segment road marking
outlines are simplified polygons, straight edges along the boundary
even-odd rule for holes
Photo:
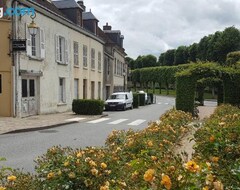
[[[98,123],[109,120],[111,118],[101,118],[99,119],[87,122],[88,123],[94,124]]]
[[[159,105],[163,103],[159,102],[158,105],[159,103]]]
[[[78,122],[78,121],[86,119],[87,118],[83,118],[75,117],[77,118],[66,119],[65,121],[69,122],[74,121]]]
[[[169,105],[169,103],[165,103],[165,105]]]
[[[135,126],[139,125],[147,120],[143,120],[139,119],[140,120],[135,120],[135,121],[128,124],[128,125]]]
[[[118,119],[118,120],[108,123],[109,124],[114,124],[115,125],[123,122],[129,120],[127,119]]]

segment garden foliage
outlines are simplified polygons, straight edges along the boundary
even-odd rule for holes
[[[101,115],[103,111],[104,106],[104,102],[100,100],[91,100],[83,99],[85,100],[79,99],[74,99],[72,103],[72,111],[77,114],[88,115]]]
[[[181,156],[174,153],[174,149],[182,137],[192,129],[192,120],[191,115],[181,111],[171,110],[167,112],[161,117],[159,121],[150,123],[146,129],[139,131],[127,130],[129,131],[113,131],[106,140],[106,146],[97,148],[95,147],[89,147],[82,149],[63,148],[58,146],[50,148],[47,153],[40,157],[36,161],[36,170],[37,176],[26,174],[16,171],[0,169],[0,190],[23,190],[27,189],[56,190],[62,190],[66,189],[77,190],[150,190],[157,190],[161,189],[166,190],[193,190],[197,189],[208,190],[212,189],[217,190],[237,190],[240,186],[240,136],[238,135],[240,131],[240,109],[228,105],[219,107],[211,118],[195,133],[195,153],[191,160],[184,161]]]

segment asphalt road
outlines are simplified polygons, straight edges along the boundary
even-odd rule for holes
[[[25,171],[34,172],[34,164],[33,160],[42,154],[46,153],[47,149],[55,145],[60,145],[64,147],[69,146],[76,148],[82,148],[88,146],[104,146],[105,140],[109,133],[113,130],[131,129],[138,130],[145,128],[149,122],[157,120],[164,113],[175,105],[175,99],[167,97],[158,96],[155,104],[141,107],[138,109],[123,111],[104,112],[109,116],[91,121],[85,121],[83,120],[75,124],[65,125],[60,127],[37,131],[11,134],[0,135],[0,157],[4,157],[8,160],[4,162],[0,162],[0,166],[8,166],[14,168],[19,168]]]

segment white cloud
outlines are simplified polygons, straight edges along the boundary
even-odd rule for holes
[[[147,0],[137,0],[133,1],[125,0],[106,0],[102,1],[94,0],[85,0],[86,10],[91,9],[93,13],[98,19],[100,21],[99,26],[102,27],[107,22],[111,25],[113,29],[121,30],[122,34],[125,36],[124,45],[126,52],[130,57],[136,58],[138,55],[151,54],[158,56],[163,52],[170,48],[175,48],[181,45],[189,45],[200,40],[204,36],[219,30],[223,30],[227,27],[232,26],[239,27],[240,20],[240,16],[239,12],[240,8],[240,0]]]

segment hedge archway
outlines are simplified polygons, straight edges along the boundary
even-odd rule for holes
[[[223,103],[229,103],[233,105],[237,105],[240,104],[240,71],[236,70],[232,68],[225,68],[218,65],[214,63],[207,63],[205,64],[197,64],[187,69],[176,74],[176,110],[182,110],[188,112],[193,113],[194,109],[195,92],[197,84],[197,81],[208,78],[216,81],[222,81],[223,93]],[[220,99],[217,100],[220,101]]]

